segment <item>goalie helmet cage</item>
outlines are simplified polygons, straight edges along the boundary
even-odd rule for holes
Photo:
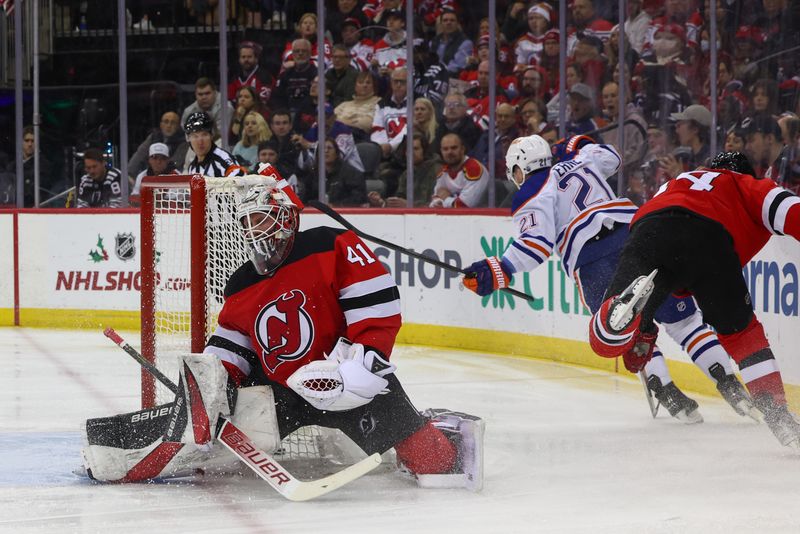
[[[143,356],[171,379],[177,383],[179,356],[188,352],[202,352],[207,338],[212,333],[222,306],[225,283],[236,269],[249,260],[247,249],[235,217],[236,207],[250,186],[270,182],[271,178],[255,175],[245,177],[207,178],[199,175],[187,176],[174,175],[144,178],[141,188],[141,344]],[[353,463],[364,456],[342,432],[312,426],[303,427],[284,439],[276,455],[283,459],[320,460],[319,469],[327,468],[326,462]],[[171,401],[174,395],[143,369],[141,378],[142,408]]]

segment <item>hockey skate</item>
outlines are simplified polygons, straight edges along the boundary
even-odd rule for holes
[[[485,427],[484,421],[476,416],[444,409],[427,409],[422,414],[430,418],[434,426],[443,432],[448,439],[456,446],[458,453],[455,466],[450,474],[417,475],[417,481],[420,487],[443,488],[463,487],[472,491],[481,491],[483,483],[483,438]]]
[[[770,394],[762,394],[755,397],[753,401],[758,409],[764,414],[764,421],[782,445],[800,450],[800,425],[795,418],[786,405],[777,405]]]
[[[734,374],[728,375],[720,364],[716,363],[709,368],[709,372],[713,378],[717,381],[716,388],[724,399],[739,415],[749,417],[759,423],[763,421],[763,417],[760,411],[756,407],[744,387]]]
[[[653,291],[654,287],[654,279],[657,274],[658,270],[654,269],[648,276],[640,276],[624,290],[621,294],[614,298],[609,311],[608,318],[608,327],[615,333],[619,333],[625,331],[642,311]]]
[[[653,393],[660,404],[667,408],[671,416],[687,424],[694,424],[703,422],[703,418],[699,411],[697,402],[687,396],[672,382],[663,387],[659,377],[655,375],[651,375],[647,381],[648,387]]]

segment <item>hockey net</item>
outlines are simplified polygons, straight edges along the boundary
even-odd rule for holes
[[[235,217],[237,205],[250,186],[267,182],[266,177],[209,178],[196,175],[148,177],[143,180],[141,192],[142,290],[142,354],[151,361],[168,377],[177,383],[178,363],[181,354],[202,352],[207,339],[213,331],[222,306],[225,284],[235,270],[250,259]],[[350,447],[341,441],[347,437],[337,431],[308,425],[286,437],[276,453],[285,459],[329,459],[338,464],[353,461],[342,457],[341,451]],[[148,407],[172,401],[174,394],[143,370],[142,377],[142,407]]]

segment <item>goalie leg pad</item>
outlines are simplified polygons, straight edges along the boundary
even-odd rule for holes
[[[163,440],[184,443],[190,443],[199,448],[210,450],[210,444],[220,415],[229,416],[232,411],[231,401],[228,394],[228,374],[220,360],[212,355],[206,354],[190,354],[184,356],[181,363],[178,387],[172,416]]]
[[[205,451],[176,442],[162,441],[160,436],[146,446],[128,449],[94,444],[87,445],[82,452],[85,467],[90,477],[99,481],[132,482],[158,478],[189,476],[199,471],[220,473],[241,471],[241,465],[238,459],[229,453],[220,444],[215,444],[211,450]],[[280,441],[273,395],[270,386],[256,386],[239,390],[236,412],[230,420],[249,435],[258,448],[268,451],[274,451],[279,447]]]
[[[432,418],[430,424],[444,435],[455,447],[456,456],[453,465],[446,471],[441,469],[437,472],[415,472],[419,486],[429,488],[451,488],[462,487],[474,491],[481,491],[483,483],[483,439],[485,427],[484,421],[476,416],[444,409],[427,409],[422,415]],[[396,448],[399,458],[403,464],[414,472],[412,468],[405,462],[401,450]]]

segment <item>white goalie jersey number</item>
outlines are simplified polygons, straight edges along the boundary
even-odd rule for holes
[[[365,247],[360,244],[356,244],[355,247],[349,246],[347,248],[347,260],[351,263],[355,264],[357,263],[362,266],[365,266],[373,263],[377,261]]]

